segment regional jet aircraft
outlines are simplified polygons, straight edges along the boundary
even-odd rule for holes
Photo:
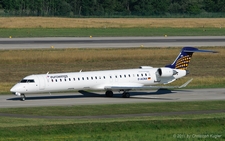
[[[193,52],[208,52],[215,53],[215,51],[205,50],[199,50],[198,48],[190,47],[184,47],[179,54],[173,63],[159,68],[154,68],[150,66],[142,66],[136,69],[107,70],[99,71],[80,72],[60,73],[49,74],[51,73],[44,74],[38,74],[27,76],[18,83],[12,87],[10,91],[17,96],[21,96],[21,100],[24,101],[25,99],[25,94],[39,93],[48,92],[53,92],[77,90],[105,90],[105,97],[113,97],[113,91],[122,91],[122,97],[126,98],[130,97],[129,90],[148,89],[171,88],[179,88],[186,87],[192,80],[192,79],[188,81],[184,84],[180,86],[160,86],[157,84],[167,84],[172,82],[187,75],[187,68],[192,56]]]

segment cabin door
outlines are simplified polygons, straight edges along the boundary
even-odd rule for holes
[[[43,76],[38,76],[39,82],[39,88],[40,90],[44,90],[46,85],[45,81],[45,77]]]

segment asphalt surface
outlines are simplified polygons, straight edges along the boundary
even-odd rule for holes
[[[85,105],[108,104],[119,104],[130,103],[153,102],[168,102],[191,101],[196,101],[219,100],[225,100],[225,88],[218,89],[190,89],[166,90],[152,90],[130,92],[131,96],[130,98],[122,98],[122,94],[114,92],[114,97],[109,98],[105,96],[103,91],[99,92],[88,92],[84,91],[69,93],[54,93],[50,95],[48,94],[34,94],[26,95],[26,101],[20,101],[20,97],[12,95],[0,95],[0,108],[30,107],[49,106],[62,106],[81,105]]]
[[[104,92],[89,92],[83,91],[71,93],[61,93],[53,94],[50,96],[46,94],[41,94],[27,95],[26,101],[20,101],[20,97],[16,97],[12,95],[6,95],[0,96],[0,108],[8,108],[29,107],[52,106],[61,106],[84,105],[109,104],[139,103],[142,102],[146,103],[147,102],[171,102],[194,101],[204,101],[221,100],[225,100],[225,88],[221,89],[192,89],[172,90],[174,91],[168,90],[147,91],[135,92],[131,92],[131,98],[122,98],[120,93],[114,94],[114,97],[109,98],[104,96]],[[183,115],[204,114],[225,113],[225,110],[203,110],[201,111],[192,111],[170,112],[149,113],[135,114],[128,114],[110,115],[88,116],[46,116],[15,114],[4,113],[0,113],[0,116],[6,117],[27,118],[55,119],[86,119],[119,118],[138,117],[155,116],[153,117],[162,116],[170,116]]]
[[[160,47],[193,46],[225,46],[225,36],[186,36],[178,37],[175,36],[171,37],[91,37],[93,38],[87,37],[65,37],[37,38],[0,38],[0,49],[31,49],[52,48],[105,48],[109,47],[114,48],[141,47]]]

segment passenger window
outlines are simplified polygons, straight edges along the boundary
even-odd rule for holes
[[[102,77],[105,79],[105,76]]]
[[[131,77],[129,73],[128,76],[129,77]]]
[[[80,78],[77,79],[80,80]]]
[[[93,80],[93,77],[90,78]]]
[[[126,75],[123,76],[126,78]]]
[[[139,74],[137,74],[137,77],[139,77]]]
[[[120,78],[122,78],[122,75],[120,75]]]
[[[59,80],[62,81],[62,79]]]
[[[75,78],[72,79],[75,81]]]
[[[70,81],[71,81],[70,77],[69,80]]]
[[[57,79],[54,80],[57,82]]]

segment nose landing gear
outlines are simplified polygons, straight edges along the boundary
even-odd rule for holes
[[[25,101],[25,98],[26,100],[25,94],[21,94],[21,101]]]

